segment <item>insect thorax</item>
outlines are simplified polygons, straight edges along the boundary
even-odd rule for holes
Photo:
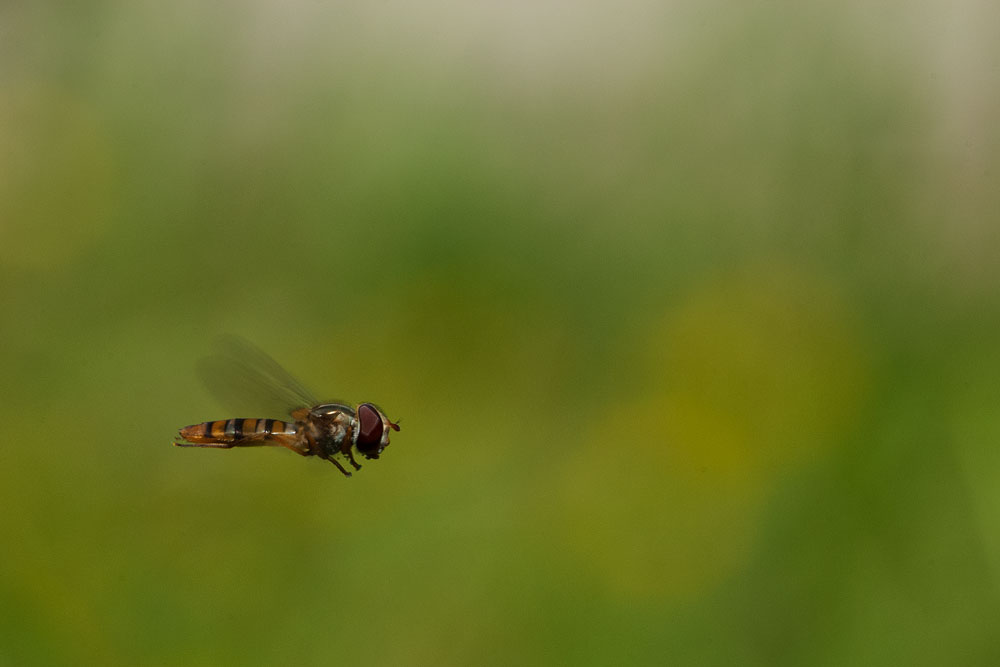
[[[308,426],[317,445],[321,456],[328,458],[347,451],[353,443],[351,433],[354,420],[352,416],[344,412],[332,411],[328,413],[322,414],[312,413],[308,419]]]

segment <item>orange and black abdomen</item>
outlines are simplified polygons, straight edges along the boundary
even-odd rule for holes
[[[219,420],[187,426],[181,429],[179,433],[182,439],[192,443],[233,443],[245,440],[266,440],[276,436],[291,436],[297,434],[297,428],[294,423],[271,419],[236,418],[225,420]]]

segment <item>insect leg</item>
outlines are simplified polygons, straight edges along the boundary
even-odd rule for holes
[[[269,438],[269,442],[259,444],[271,444],[284,447],[302,456],[311,456],[311,452],[307,442],[295,436],[280,436],[276,435]],[[248,443],[248,446],[252,446],[258,443]]]
[[[195,443],[180,441],[179,440],[172,443],[176,446],[181,447],[218,448],[232,448],[238,444],[234,442],[213,442]]]
[[[310,452],[307,445],[298,441],[294,436],[255,434],[249,437],[234,441],[222,441],[216,440],[205,442],[189,442],[178,440],[174,442],[174,446],[185,447],[215,448],[226,449],[240,447],[278,446],[287,448],[303,456],[309,456]]]
[[[336,466],[345,476],[350,477],[352,476],[352,473],[348,472],[339,462],[332,458],[328,458],[328,460]]]
[[[356,462],[355,458],[354,458],[352,450],[349,448],[345,451],[349,461],[355,470],[360,470],[362,466]]]

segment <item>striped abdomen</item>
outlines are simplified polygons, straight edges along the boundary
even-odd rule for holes
[[[266,440],[276,436],[294,436],[297,432],[297,427],[295,423],[272,419],[237,418],[226,420],[219,420],[187,426],[180,430],[180,437],[192,443],[233,443],[245,440]]]

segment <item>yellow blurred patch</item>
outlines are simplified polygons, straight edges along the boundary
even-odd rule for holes
[[[4,265],[27,269],[45,269],[62,263],[84,250],[106,230],[112,206],[113,169],[110,148],[102,127],[89,107],[66,91],[35,84],[8,84],[0,94],[0,260]]]
[[[816,458],[837,439],[869,389],[865,354],[848,307],[832,290],[800,273],[771,269],[747,271],[696,289],[647,341],[648,395],[625,397],[594,428],[595,436],[568,467],[561,488],[569,543],[598,579],[621,596],[695,596],[729,576],[750,554],[756,538],[758,517],[782,470]]]
[[[726,423],[732,429],[745,434],[745,455],[757,465],[771,468],[814,457],[835,440],[870,390],[866,356],[852,312],[832,287],[798,270],[760,267],[739,272],[697,290],[674,312],[649,342],[652,382],[666,392],[682,429],[685,422],[704,421],[707,414]],[[678,440],[678,448],[701,448],[697,437]]]
[[[726,431],[724,425],[705,424],[694,432],[709,446],[699,450],[701,457],[679,460],[670,432],[664,427],[672,410],[662,395],[639,405],[624,406],[599,427],[597,437],[568,467],[561,484],[566,539],[598,582],[616,594],[627,597],[690,597],[716,583],[743,561],[751,548],[760,501],[760,484],[754,469],[740,460],[746,448],[740,446],[739,435]]]

